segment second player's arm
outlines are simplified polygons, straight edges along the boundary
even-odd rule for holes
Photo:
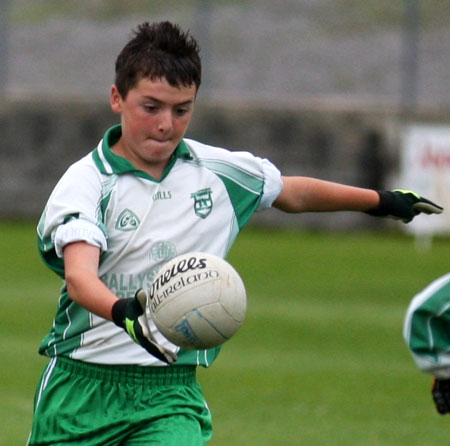
[[[354,187],[308,177],[286,176],[282,176],[283,187],[280,194],[273,204],[273,206],[285,212],[293,213],[312,212],[355,211],[366,211],[375,207],[379,204],[379,194],[374,190]]]

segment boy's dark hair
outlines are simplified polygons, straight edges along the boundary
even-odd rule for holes
[[[165,78],[172,87],[196,85],[198,91],[201,81],[201,62],[199,54],[200,49],[195,39],[187,32],[183,32],[179,26],[166,21],[150,24],[146,22],[139,25],[133,33],[132,38],[125,46],[117,57],[115,67],[115,84],[121,96],[125,99],[130,89],[134,87],[143,77],[153,80]]]

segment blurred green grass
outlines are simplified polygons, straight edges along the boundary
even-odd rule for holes
[[[230,340],[211,369],[199,371],[199,377],[212,412],[215,430],[211,446],[235,444],[259,445],[316,445],[321,444],[379,446],[447,444],[447,420],[434,412],[429,391],[431,379],[416,369],[402,338],[403,316],[412,297],[432,280],[448,271],[450,238],[436,238],[428,251],[417,250],[412,238],[403,234],[372,233],[344,233],[328,234],[267,230],[248,228],[243,233],[228,257],[244,278],[249,296],[248,314],[244,325],[234,338]],[[37,346],[52,324],[60,280],[43,266],[37,253],[34,224],[0,222],[0,312],[2,316],[0,352],[0,446],[24,445],[30,428],[34,389],[46,359],[38,357]]]

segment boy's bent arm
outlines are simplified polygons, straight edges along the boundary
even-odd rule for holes
[[[111,310],[113,305],[118,299],[106,286],[98,277],[98,269],[100,254],[100,249],[85,242],[75,242],[69,244],[64,247],[65,278],[69,295],[74,301],[93,313],[108,320],[112,320]]]
[[[365,211],[377,207],[380,199],[378,193],[374,190],[354,187],[308,177],[286,176],[282,176],[283,186],[280,194],[273,204],[274,207],[285,212],[293,213],[312,212],[355,211]]]
[[[134,298],[126,298],[120,299],[108,289],[98,276],[98,268],[100,256],[100,248],[96,247],[85,242],[73,242],[64,247],[65,276],[68,292],[71,299],[91,312],[99,316],[112,321],[127,332],[134,342],[140,345],[149,353],[165,363],[170,364],[176,361],[177,357],[175,353],[158,344],[151,332],[144,314],[146,295],[145,291],[139,290]]]

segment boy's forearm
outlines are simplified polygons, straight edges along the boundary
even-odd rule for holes
[[[89,311],[108,320],[112,320],[112,307],[118,299],[100,280],[99,278],[85,273],[84,274],[80,272],[80,274],[72,274],[67,282],[68,291],[71,298],[73,300]]]
[[[91,312],[110,321],[112,317],[111,311],[114,304],[118,299],[116,295],[110,291],[102,281],[98,278],[98,265],[100,253],[100,249],[83,242],[68,244],[64,249],[65,277],[68,291],[70,298]]]
[[[377,192],[373,190],[354,187],[307,177],[283,177],[283,188],[273,206],[286,212],[298,213],[303,212],[321,212],[344,211],[366,211],[375,207],[379,204],[379,196]]]

